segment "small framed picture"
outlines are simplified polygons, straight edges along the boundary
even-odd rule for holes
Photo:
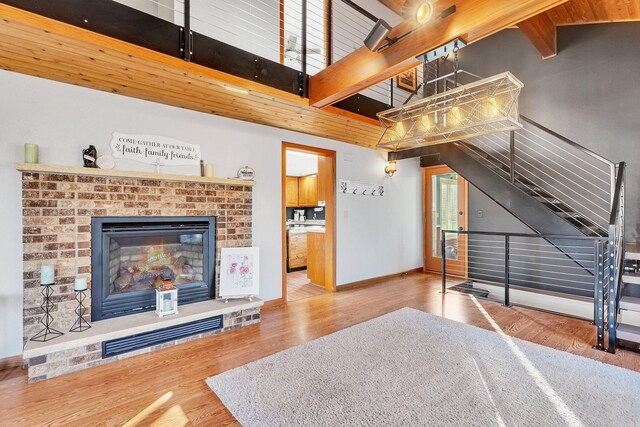
[[[259,248],[255,247],[244,247],[242,248],[222,248],[221,255],[220,289],[219,294],[221,298],[225,298],[257,296],[259,293]]]
[[[397,75],[396,80],[397,87],[404,90],[411,92],[416,91],[417,87],[417,68],[413,68]]]

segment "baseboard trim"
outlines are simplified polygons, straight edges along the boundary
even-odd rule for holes
[[[263,307],[262,305],[262,309],[269,309],[277,307],[284,305],[284,301],[283,297],[278,299],[271,300],[269,301],[265,301]]]
[[[17,355],[15,356],[8,357],[6,358],[0,359],[0,371],[17,368],[23,366],[23,360],[22,355]]]
[[[418,267],[403,272],[382,276],[377,277],[349,283],[337,286],[337,291],[345,291],[362,287],[371,285],[376,284],[390,280],[404,277],[409,275],[418,273],[423,274],[423,267]]]

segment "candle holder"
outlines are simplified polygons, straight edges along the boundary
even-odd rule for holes
[[[31,340],[32,341],[44,342],[55,338],[65,334],[55,329],[51,328],[51,325],[53,321],[53,317],[51,316],[50,312],[54,305],[51,300],[51,296],[53,293],[52,284],[48,284],[46,285],[42,285],[42,290],[43,302],[41,306],[44,312],[44,316],[40,320],[44,327],[44,329],[37,333]]]
[[[85,318],[84,320],[84,315],[87,310],[83,303],[86,298],[85,291],[81,290],[76,292],[76,296],[75,298],[78,304],[75,311],[77,318],[73,325],[69,331],[72,332],[81,332],[92,327]]]

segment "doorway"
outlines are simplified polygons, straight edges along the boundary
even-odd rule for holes
[[[424,230],[423,261],[423,268],[425,272],[442,272],[442,230],[467,230],[468,182],[447,166],[441,165],[439,166],[427,167],[423,169]],[[467,269],[466,236],[462,234],[455,234],[451,233],[446,235],[445,246],[447,265],[447,270],[462,276],[466,275]]]
[[[284,303],[324,294],[335,291],[335,165],[336,155],[335,151],[283,142],[282,147],[282,210],[283,262],[282,293]]]

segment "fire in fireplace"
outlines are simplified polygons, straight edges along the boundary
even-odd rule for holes
[[[92,320],[99,320],[154,309],[155,299],[155,289],[169,286],[178,288],[179,305],[215,297],[214,281],[215,257],[215,217],[101,217],[92,219]]]

